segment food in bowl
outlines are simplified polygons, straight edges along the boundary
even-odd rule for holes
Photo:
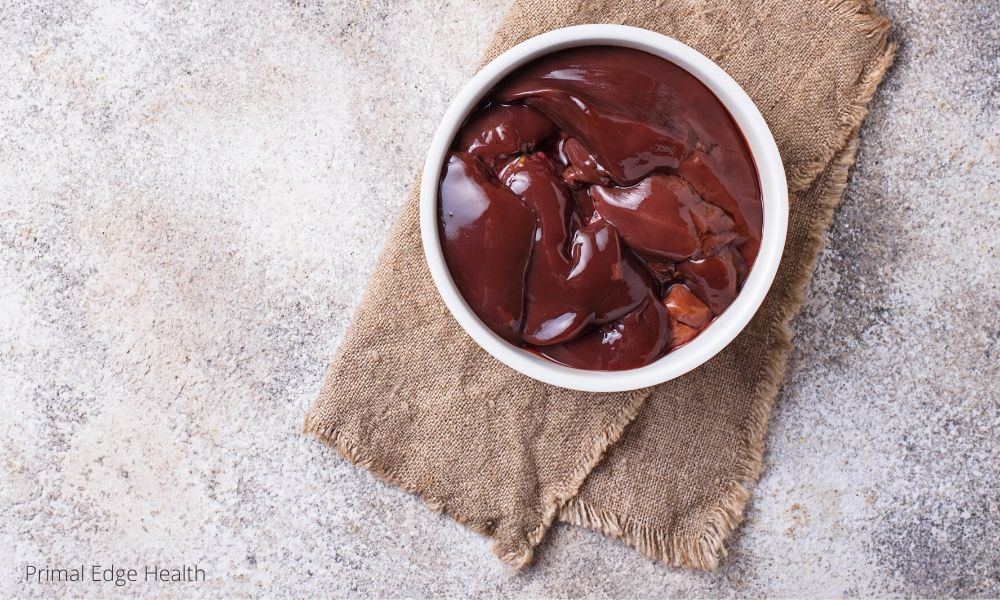
[[[563,365],[588,370],[624,370],[646,366],[697,336],[735,300],[760,249],[763,214],[760,183],[748,145],[723,104],[696,77],[665,59],[638,50],[614,46],[585,46],[554,52],[517,69],[494,88],[461,127],[443,166],[438,195],[438,218],[443,256],[453,280],[470,308],[489,329],[508,342]]]

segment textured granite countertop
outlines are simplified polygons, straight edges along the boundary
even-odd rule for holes
[[[282,593],[298,596],[838,596],[902,593],[930,596],[1000,596],[1000,249],[1000,10],[991,2],[880,2],[901,43],[899,59],[873,104],[847,194],[830,233],[803,311],[794,323],[796,348],[771,424],[765,473],[725,566],[710,574],[669,569],[593,532],[558,526],[535,568],[515,575],[492,556],[488,541],[355,467],[300,432],[304,414],[358,299],[443,107],[470,74],[506,6],[504,0],[306,1],[279,3],[204,2],[194,6],[14,1],[0,7],[0,571],[0,597],[115,594],[110,584],[24,584],[25,566],[192,564],[206,568],[208,582],[196,584],[133,584],[118,593],[180,596]]]

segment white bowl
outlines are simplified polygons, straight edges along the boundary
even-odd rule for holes
[[[748,323],[761,304],[771,285],[779,264],[786,237],[788,210],[786,179],[780,155],[772,135],[760,112],[742,88],[716,64],[692,48],[672,38],[644,29],[618,25],[599,24],[569,27],[548,32],[528,40],[508,50],[489,63],[463,87],[444,115],[433,138],[423,170],[420,194],[422,241],[431,275],[446,305],[462,327],[482,348],[504,364],[534,379],[553,385],[582,391],[607,392],[631,390],[658,384],[680,376],[703,364],[729,344]],[[438,222],[438,195],[442,167],[454,137],[465,120],[496,84],[517,68],[541,56],[567,48],[593,45],[614,45],[640,50],[663,58],[685,69],[704,83],[724,104],[740,129],[749,146],[758,171],[763,201],[763,226],[761,247],[751,271],[735,301],[696,338],[647,366],[626,371],[599,371],[570,368],[552,362],[508,343],[483,324],[464,300],[451,277],[441,247]]]

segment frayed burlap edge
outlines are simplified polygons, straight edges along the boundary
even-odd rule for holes
[[[837,132],[821,147],[819,156],[815,160],[791,168],[787,174],[788,186],[795,191],[805,191],[819,174],[823,172],[840,150],[846,147],[848,140],[857,130],[867,112],[867,108],[879,85],[894,59],[896,44],[888,41],[890,30],[890,22],[876,11],[868,0],[823,0],[823,4],[830,8],[836,16],[860,30],[866,37],[878,39],[878,43],[886,45],[886,51],[867,73],[863,75],[860,81],[861,94],[846,106],[844,112],[839,115]]]
[[[566,504],[559,516],[560,521],[593,529],[611,537],[621,539],[649,557],[669,565],[707,570],[716,568],[727,553],[725,542],[742,522],[752,488],[762,473],[764,465],[765,436],[770,413],[785,373],[788,356],[792,348],[790,322],[800,309],[822,245],[824,235],[840,202],[857,149],[857,133],[868,109],[867,105],[895,58],[896,43],[887,42],[884,52],[864,77],[859,109],[853,112],[853,120],[845,123],[844,144],[828,163],[822,166],[816,176],[829,168],[830,172],[826,193],[820,198],[820,217],[809,235],[801,274],[777,301],[779,308],[771,328],[774,333],[768,344],[764,370],[752,398],[752,418],[748,428],[745,454],[738,460],[734,478],[718,504],[709,510],[702,531],[692,535],[685,535],[634,521],[575,498]],[[883,29],[888,29],[888,22],[878,17]],[[872,34],[885,36],[888,32],[875,30]],[[859,6],[857,1],[836,4]]]
[[[534,550],[566,506],[578,493],[586,477],[601,460],[606,452],[621,436],[628,424],[633,421],[652,392],[651,387],[631,392],[625,404],[595,439],[590,449],[565,481],[558,484],[542,498],[538,523],[528,531],[526,537],[527,543],[506,547],[495,541],[493,551],[501,560],[517,569],[532,563]],[[492,529],[484,524],[469,518],[432,495],[408,482],[364,452],[357,443],[353,442],[335,428],[323,424],[319,416],[310,411],[305,418],[304,433],[315,435],[323,443],[336,450],[341,457],[353,464],[364,468],[381,480],[418,496],[431,511],[448,515],[465,526],[486,536],[492,536]]]

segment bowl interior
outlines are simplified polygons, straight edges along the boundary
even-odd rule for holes
[[[686,373],[708,360],[734,339],[750,320],[762,302],[774,278],[785,242],[788,212],[786,180],[779,152],[770,131],[758,109],[736,82],[711,60],[673,38],[639,28],[617,25],[582,25],[555,30],[530,39],[508,50],[486,66],[465,85],[446,112],[433,138],[423,170],[421,186],[421,232],[425,255],[433,279],[447,307],[465,330],[483,349],[508,366],[530,377],[552,385],[583,391],[606,392],[631,390],[658,384]],[[697,337],[647,366],[626,371],[591,371],[562,366],[509,344],[484,325],[467,304],[451,278],[441,247],[438,225],[438,186],[444,159],[457,132],[468,116],[497,83],[517,68],[543,55],[568,48],[595,45],[623,46],[656,55],[680,66],[703,82],[722,102],[743,134],[757,168],[763,206],[763,222],[761,246],[755,262],[735,301]]]

